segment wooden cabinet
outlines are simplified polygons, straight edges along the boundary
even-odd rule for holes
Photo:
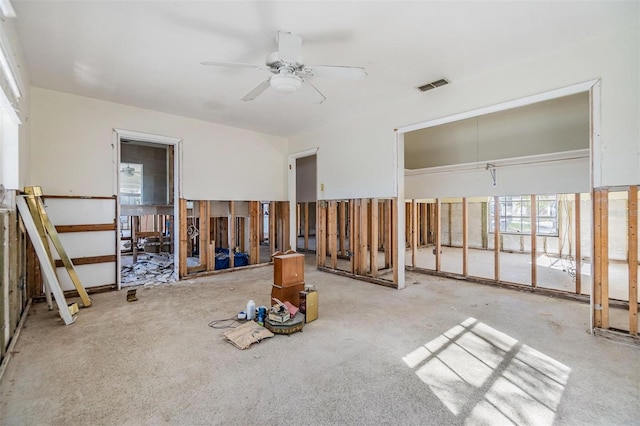
[[[304,290],[304,282],[299,284],[293,285],[285,287],[276,285],[273,285],[272,288],[271,297],[279,299],[282,302],[288,301],[289,302],[296,307],[300,307],[300,292]]]
[[[274,256],[274,283],[276,286],[287,287],[304,283],[304,274],[305,258],[303,254],[297,253],[291,253]]]

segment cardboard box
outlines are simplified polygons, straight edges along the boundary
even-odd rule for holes
[[[298,285],[304,282],[304,274],[305,258],[303,254],[297,253],[292,253],[288,254],[284,254],[273,256],[274,266],[274,284],[283,287]]]
[[[276,285],[275,284],[272,286],[271,297],[279,299],[282,302],[288,301],[289,302],[296,307],[299,307],[300,303],[300,293],[304,288],[304,282],[299,284],[293,285],[285,287]]]
[[[318,291],[300,291],[300,311],[305,314],[305,319],[306,323],[316,320],[318,317]]]

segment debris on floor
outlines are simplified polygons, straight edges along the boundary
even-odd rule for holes
[[[138,256],[138,261],[134,264],[127,265],[123,263],[121,270],[121,282],[123,286],[133,286],[160,283],[174,282],[176,279],[174,272],[174,254],[163,252],[161,253],[146,253]]]
[[[249,321],[239,326],[223,333],[224,337],[232,343],[233,345],[242,350],[248,348],[251,344],[260,342],[263,339],[272,337],[275,335],[270,331],[253,321]]]
[[[133,302],[138,300],[136,296],[136,289],[129,289],[127,293],[127,302]]]

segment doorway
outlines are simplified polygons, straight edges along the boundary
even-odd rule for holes
[[[119,288],[172,282],[178,280],[178,211],[179,189],[178,156],[179,140],[157,136],[117,130],[118,140],[118,157],[116,175],[116,183],[118,194],[118,245],[120,249],[118,254],[120,271],[118,283]]]

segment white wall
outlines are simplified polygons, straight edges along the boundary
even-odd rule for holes
[[[394,154],[394,128],[444,117],[596,79],[601,79],[601,128],[599,145],[594,146],[595,186],[640,184],[640,108],[639,104],[640,84],[639,79],[640,31],[637,24],[590,40],[501,68],[478,74],[476,78],[464,81],[454,81],[449,85],[424,93],[416,92],[412,97],[360,115],[290,139],[289,152],[296,152],[318,146],[318,183],[325,183],[325,191],[319,195],[321,199],[333,199],[357,197],[387,197],[396,195],[395,180],[396,158]],[[479,177],[473,174],[461,184],[466,184]],[[446,192],[447,182],[440,182],[438,186],[444,186]]]
[[[283,138],[109,102],[33,87],[31,93],[31,136],[31,184],[42,186],[45,194],[70,195],[109,196],[118,192],[113,183],[116,171],[113,128],[122,129],[178,138],[182,138],[182,198],[199,200],[286,200],[286,160],[287,140]]]

